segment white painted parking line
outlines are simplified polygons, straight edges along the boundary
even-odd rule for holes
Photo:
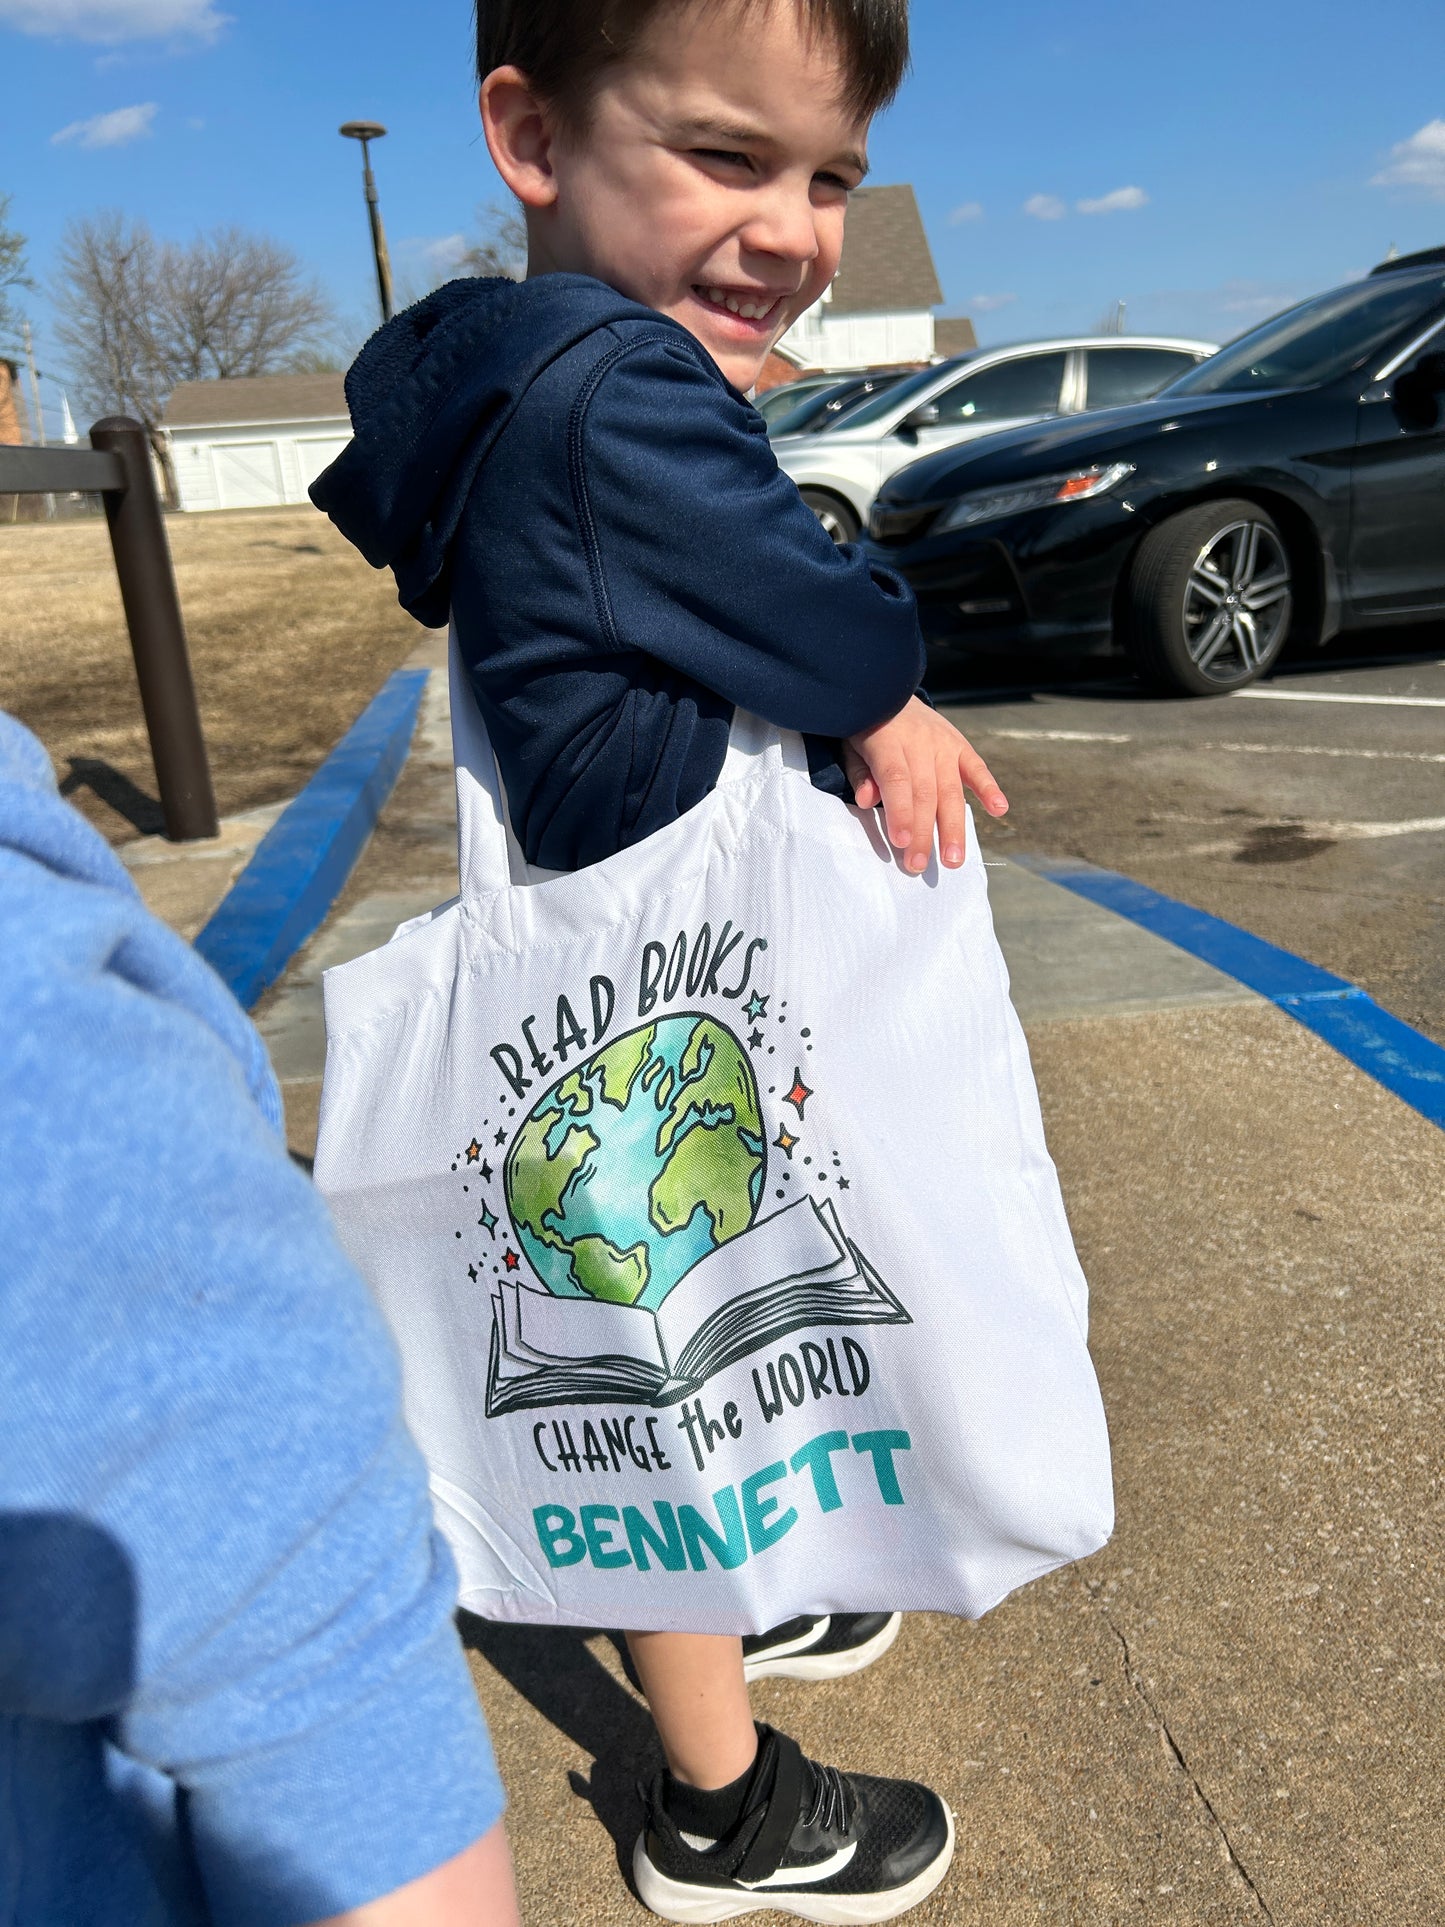
[[[1378,839],[1399,836],[1445,832],[1445,816],[1394,821],[1340,822],[1287,819],[1267,826],[1273,832],[1289,831],[1302,839],[1317,839],[1335,842]],[[1189,846],[1184,853],[1193,856],[1232,855],[1238,852],[1242,843],[1253,830],[1225,839]],[[1168,820],[1203,822],[1208,819],[1173,818]]]
[[[1445,753],[1306,745],[1144,738],[1119,733],[992,728],[974,729],[974,735],[1024,741],[1059,741],[1116,745],[1142,743],[1148,748],[1228,753],[1312,756],[1339,759],[1402,761],[1445,765]]]
[[[1445,707],[1445,696],[1411,696],[1294,691],[1271,688],[1249,688],[1233,692],[1233,699],[1246,699],[1344,704],[1349,705]]]
[[[975,734],[984,734],[1015,740],[1027,740],[1123,744],[1132,742],[1136,739],[1129,734],[1063,730],[1042,730],[995,728],[975,729]]]

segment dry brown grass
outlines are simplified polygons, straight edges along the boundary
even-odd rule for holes
[[[390,573],[375,573],[318,512],[304,507],[170,517],[167,524],[220,811],[227,814],[288,797],[302,785],[389,674],[426,633],[398,608]],[[106,764],[151,798],[155,782],[104,520],[95,520],[0,528],[0,703],[41,737],[63,779],[76,758]],[[114,841],[135,835],[134,826],[85,785],[72,798]]]

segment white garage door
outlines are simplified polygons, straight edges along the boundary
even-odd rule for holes
[[[303,490],[307,490],[319,475],[339,456],[350,440],[350,436],[337,436],[297,438],[296,449]]]
[[[213,452],[220,505],[225,508],[276,506],[284,502],[278,448],[274,442],[215,445]]]

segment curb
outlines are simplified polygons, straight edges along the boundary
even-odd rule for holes
[[[195,948],[216,970],[245,1009],[249,1010],[323,921],[350,875],[406,760],[429,671],[420,668],[395,671],[354,724],[274,824],[195,941]]]
[[[1438,1127],[1445,1128],[1445,1048],[1382,1008],[1361,988],[1232,924],[1117,874],[1074,859],[1010,856],[1014,863],[1138,924],[1257,992],[1304,1026]]]

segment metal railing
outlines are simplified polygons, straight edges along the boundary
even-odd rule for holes
[[[94,424],[90,449],[0,446],[0,494],[99,493],[103,499],[167,835],[173,842],[211,838],[219,832],[214,794],[175,579],[146,434],[139,423],[124,417],[108,417]]]

